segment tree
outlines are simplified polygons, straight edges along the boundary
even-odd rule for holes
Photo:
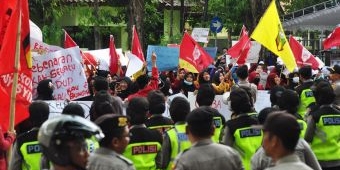
[[[134,24],[138,33],[139,39],[141,44],[144,44],[144,31],[143,27],[144,15],[144,9],[145,7],[144,0],[130,0],[129,2],[129,6],[128,10],[129,10],[127,29],[128,29],[129,37],[132,37],[131,34],[131,29]],[[132,38],[128,38],[130,39]]]
[[[93,2],[74,2],[74,3],[57,0],[33,0],[29,1],[30,5],[30,18],[41,28],[43,33],[44,41],[50,44],[56,44],[60,45],[63,35],[62,27],[59,22],[58,22],[63,15],[67,13],[74,13],[78,12],[87,19],[80,19],[78,25],[76,29],[76,33],[73,35],[76,40],[83,39],[88,40],[89,35],[93,34],[95,39],[93,48],[97,49],[102,47],[101,42],[99,36],[103,34],[110,34],[112,28],[108,27],[102,27],[108,25],[108,23],[112,23],[116,24],[121,23],[125,21],[126,7],[127,3],[123,0],[108,0],[104,3],[100,3],[96,0]],[[107,6],[116,7],[114,11],[112,9],[104,8],[100,7]],[[86,9],[84,10],[78,10],[80,9]],[[82,45],[80,42],[78,45]]]

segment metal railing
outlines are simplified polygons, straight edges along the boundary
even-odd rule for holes
[[[294,19],[305,15],[317,12],[323,10],[333,8],[337,6],[340,6],[340,0],[331,0],[321,3],[299,10],[293,12],[285,15],[282,17],[282,21],[286,21]]]

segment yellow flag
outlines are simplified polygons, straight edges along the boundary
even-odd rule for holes
[[[251,36],[251,38],[255,40],[261,44],[269,50],[281,58],[284,63],[289,71],[292,72],[297,65],[296,64],[294,56],[288,42],[281,24],[280,20],[275,3],[275,0],[272,0],[268,8],[260,20],[258,24],[253,32]]]

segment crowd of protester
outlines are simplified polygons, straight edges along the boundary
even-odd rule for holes
[[[17,136],[10,133],[0,134],[0,168],[5,170],[8,165],[10,170],[22,169],[33,170],[39,169],[74,170],[142,169],[174,169],[181,170],[198,169],[259,170],[263,169],[340,170],[340,66],[336,65],[326,69],[312,70],[310,66],[304,66],[286,75],[284,65],[280,63],[269,67],[263,61],[253,64],[240,66],[226,62],[225,56],[219,56],[213,65],[198,73],[188,72],[184,67],[174,71],[159,72],[156,65],[157,56],[152,54],[152,70],[134,78],[112,74],[104,70],[89,72],[88,77],[90,96],[78,100],[93,100],[88,119],[79,104],[73,103],[66,106],[60,117],[48,119],[49,109],[44,100],[53,100],[53,84],[51,80],[42,80],[37,87],[38,96],[29,108],[30,118],[16,126]],[[231,117],[226,118],[217,110],[211,107],[216,95],[220,95],[230,91],[230,95],[226,103],[231,111]],[[257,113],[254,106],[258,99],[257,90],[269,90],[271,106],[262,110]],[[196,95],[197,109],[191,108],[187,98],[190,91]],[[13,142],[12,153],[8,163],[4,153]],[[174,98],[169,104],[166,98],[179,93],[184,95]],[[162,116],[169,109],[171,118]]]

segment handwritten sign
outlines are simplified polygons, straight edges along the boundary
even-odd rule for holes
[[[193,39],[197,42],[209,43],[208,42],[209,28],[194,28],[191,35]]]
[[[30,40],[31,47],[30,47],[32,52],[36,52],[32,54],[38,53],[40,55],[52,52],[58,51],[59,50],[60,50],[64,49],[58,46],[50,45],[36,39],[31,37]]]
[[[73,100],[90,95],[86,78],[81,62],[82,60],[80,55],[80,51],[79,47],[74,47],[66,49],[57,51],[40,56],[33,56],[33,67],[32,65],[33,79],[32,78],[34,90],[40,81],[46,79],[51,79],[55,87],[53,95],[56,100],[63,100],[68,99]]]

